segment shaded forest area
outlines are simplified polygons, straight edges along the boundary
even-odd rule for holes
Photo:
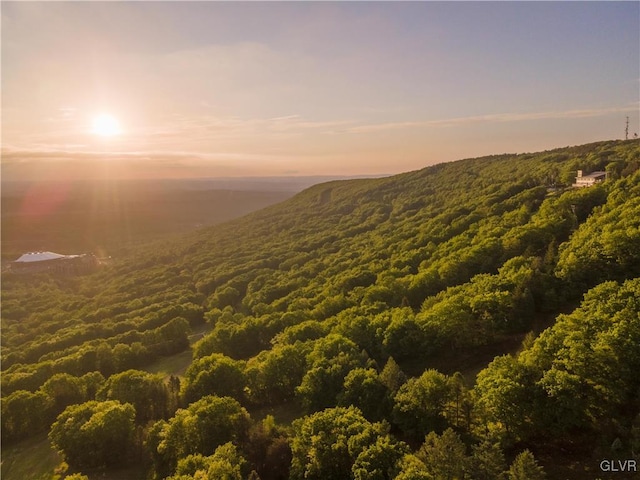
[[[277,186],[256,182],[249,191],[237,182],[230,182],[227,189],[222,181],[209,189],[207,181],[111,180],[107,181],[67,182],[15,182],[2,185],[2,261],[11,261],[28,251],[58,251],[68,254],[92,252],[100,256],[128,254],[130,246],[141,244],[164,236],[185,233],[204,226],[217,224],[282,201],[292,196],[294,192],[287,190],[276,190]]]
[[[640,141],[604,142],[531,154],[493,156],[442,164],[388,178],[331,182],[311,187],[288,200],[233,221],[142,248],[91,275],[72,277],[4,275],[2,297],[2,448],[45,432],[66,463],[57,477],[77,480],[132,465],[143,465],[145,478],[194,479],[447,479],[632,478],[632,472],[602,473],[601,460],[636,460],[640,448],[640,202]],[[183,375],[166,377],[144,371],[156,361],[188,350],[192,330],[209,332],[192,345],[193,360]],[[607,170],[608,180],[590,188],[570,188],[577,171]],[[495,358],[475,376],[458,372],[457,360],[478,356]],[[295,412],[293,421],[261,415],[266,409]],[[522,344],[517,353],[507,354],[514,342]],[[539,334],[536,326],[552,323]]]

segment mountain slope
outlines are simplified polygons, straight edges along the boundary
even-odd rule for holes
[[[339,405],[358,407],[368,421],[391,420],[392,435],[417,446],[428,432],[453,427],[471,442],[483,437],[481,425],[506,424],[493,411],[497,384],[483,380],[482,393],[487,414],[477,411],[466,420],[451,411],[454,392],[469,392],[458,377],[429,373],[432,366],[453,374],[457,359],[472,355],[500,355],[543,320],[573,309],[587,289],[607,281],[623,282],[640,275],[639,141],[611,141],[532,154],[494,156],[449,163],[383,179],[339,181],[313,186],[288,200],[232,222],[194,232],[177,241],[152,244],[92,275],[77,278],[3,277],[2,363],[3,435],[10,440],[30,435],[33,428],[50,424],[66,405],[94,399],[106,378],[130,368],[138,368],[188,347],[189,328],[208,321],[213,331],[193,345],[194,361],[168,404],[201,402],[209,395],[231,396],[251,410],[284,405],[311,413]],[[568,189],[577,170],[610,172],[606,183],[583,189]],[[508,450],[520,444],[540,447],[533,430],[503,432],[502,447]],[[155,471],[170,475],[181,456],[179,448],[168,457],[153,457]],[[578,425],[569,422],[560,437],[578,426],[585,435],[599,430],[599,422],[584,421]],[[163,414],[170,422],[160,439],[182,428],[170,414]],[[41,418],[25,422],[19,415],[36,407],[42,411]],[[429,412],[412,400],[427,390]],[[482,378],[496,378],[521,366],[506,366]],[[52,386],[66,375],[65,396]],[[234,436],[244,455],[251,457],[251,449]],[[614,411],[631,409],[627,401],[613,404]],[[405,383],[397,363],[414,378]],[[540,402],[548,410],[555,404]],[[609,429],[605,437],[620,433]]]

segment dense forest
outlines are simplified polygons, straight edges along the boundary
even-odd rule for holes
[[[92,479],[116,470],[130,479],[373,480],[599,478],[633,478],[629,470],[640,456],[640,141],[603,142],[530,154],[507,154],[452,162],[386,178],[329,182],[311,187],[288,200],[233,221],[140,247],[91,274],[72,276],[2,274],[2,450],[45,434],[64,462],[55,472],[39,478]],[[154,373],[154,364],[191,353],[186,370],[170,374]],[[587,188],[571,188],[577,172],[607,171],[606,181]],[[603,466],[616,465],[617,473],[603,471]]]

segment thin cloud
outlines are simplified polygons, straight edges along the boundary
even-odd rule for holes
[[[181,116],[172,118],[162,125],[150,128],[146,131],[137,132],[140,138],[147,136],[155,138],[164,138],[197,139],[219,137],[237,138],[253,134],[291,134],[304,133],[315,130],[330,130],[350,128],[357,123],[351,120],[325,120],[321,121],[307,119],[297,114],[268,118],[253,118],[245,119],[234,117],[221,117],[205,115],[201,116]]]
[[[411,128],[430,126],[428,125],[432,122],[391,122],[387,123],[362,125],[355,126],[349,129],[349,133],[369,133],[381,131],[397,130]]]
[[[447,119],[425,121],[403,122],[396,122],[354,126],[349,131],[353,133],[367,133],[412,128],[435,127],[453,127],[472,124],[483,123],[500,123],[557,119],[577,119],[598,117],[612,114],[638,111],[638,105],[597,109],[578,109],[562,111],[557,111],[522,113],[507,113],[462,117]]]
[[[328,129],[338,128],[353,125],[355,122],[348,120],[335,120],[321,121],[307,120],[299,115],[291,115],[284,117],[278,117],[269,119],[260,123],[261,125],[270,130],[294,132],[298,130]]]
[[[101,161],[148,161],[155,164],[165,162],[197,163],[201,162],[224,161],[269,162],[280,160],[282,155],[258,154],[247,152],[207,152],[185,151],[156,151],[152,150],[131,152],[121,152],[117,151],[109,152],[94,151],[90,150],[79,151],[51,148],[28,149],[8,148],[4,147],[2,151],[2,165],[36,162],[75,162],[80,161],[84,162]]]
[[[297,114],[267,118],[248,118],[202,115],[171,114],[149,125],[134,125],[127,129],[109,145],[101,144],[100,151],[109,154],[120,151],[152,150],[155,146],[172,150],[177,147],[198,150],[202,148],[202,142],[222,141],[225,145],[239,139],[257,142],[279,137],[286,138],[316,133],[321,134],[343,131],[357,124],[350,120],[313,120]],[[34,151],[58,151],[66,153],[88,150],[99,140],[80,125],[69,123],[70,117],[50,119],[55,126],[43,131],[24,133],[9,140],[16,150]]]

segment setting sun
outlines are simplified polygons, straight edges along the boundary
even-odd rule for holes
[[[101,114],[93,118],[92,125],[92,133],[97,135],[104,136],[112,136],[117,135],[121,133],[120,123],[118,121],[114,116],[107,114]]]

